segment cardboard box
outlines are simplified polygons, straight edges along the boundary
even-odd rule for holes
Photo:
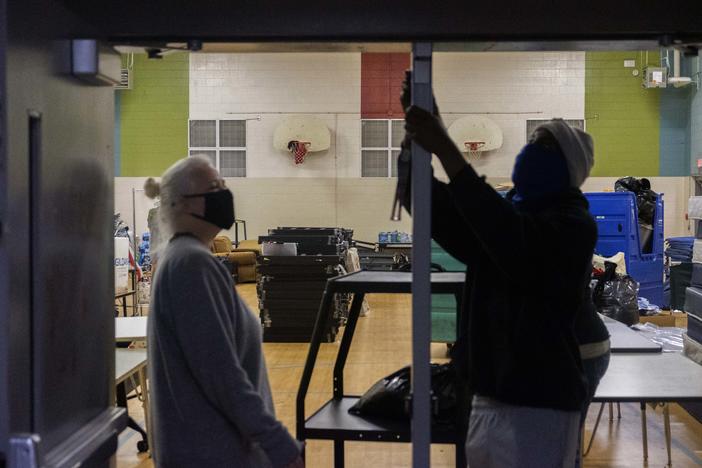
[[[129,239],[125,237],[114,237],[114,265],[115,287],[115,294],[119,294],[128,291],[129,287]]]
[[[660,314],[653,316],[640,316],[640,323],[651,323],[661,327],[677,327],[686,328],[687,322],[686,314],[682,312],[673,312],[665,311]]]

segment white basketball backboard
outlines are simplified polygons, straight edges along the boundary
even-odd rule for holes
[[[469,152],[470,148],[468,144],[472,142],[479,142],[478,151],[489,151],[497,149],[501,147],[503,143],[503,135],[501,130],[497,124],[492,120],[486,117],[477,115],[470,115],[461,118],[455,121],[449,126],[448,131],[450,137],[462,152]]]
[[[331,137],[330,132],[325,123],[321,119],[311,116],[291,116],[286,118],[279,124],[274,133],[274,147],[282,151],[288,151],[288,144],[292,141],[296,141],[308,143],[307,150],[310,152],[322,151],[328,149],[331,144]]]

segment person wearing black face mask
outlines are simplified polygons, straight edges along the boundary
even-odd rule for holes
[[[505,200],[476,173],[450,139],[436,109],[434,114],[409,105],[409,88],[406,84],[402,98],[406,113],[406,142],[414,141],[438,157],[450,180],[448,184],[432,179],[432,236],[442,247],[468,267],[457,343],[452,350],[452,359],[473,398],[465,452],[470,467],[563,467],[575,465],[581,416],[589,401],[590,391],[584,371],[580,344],[596,343],[594,353],[608,353],[608,334],[593,309],[587,307],[591,261],[597,237],[596,225],[588,210],[588,203],[579,189],[593,166],[593,148],[590,136],[556,118],[538,129],[516,158],[512,177],[514,187]],[[403,204],[409,211],[411,194],[405,193]]]
[[[230,228],[234,222],[233,196],[207,159],[191,157],[177,162],[163,174],[160,184],[150,178],[144,187],[148,195],[160,197],[159,213],[161,238],[170,239],[166,246],[155,246],[159,251],[159,264],[154,277],[148,327],[148,370],[152,401],[153,441],[152,454],[156,467],[281,467],[300,468],[305,466],[301,454],[302,447],[276,418],[262,348],[262,330],[259,320],[247,308],[235,291],[230,273],[210,254],[209,246],[220,230]]]
[[[230,229],[234,222],[234,211],[233,196],[230,190],[223,188],[219,188],[214,191],[203,193],[186,195],[182,196],[187,199],[203,197],[205,203],[203,214],[195,213],[188,213],[194,217],[200,219],[222,229],[226,230]]]

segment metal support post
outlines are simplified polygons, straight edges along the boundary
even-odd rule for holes
[[[666,445],[668,460],[667,467],[672,467],[672,458],[671,447],[672,439],[670,421],[669,403],[663,403],[664,425],[665,437]]]
[[[647,428],[646,405],[645,401],[640,403],[641,411],[642,434],[643,444],[643,457],[644,461],[648,461],[648,451]]]
[[[334,440],[334,468],[344,468],[345,464],[344,441],[342,440]]]
[[[431,226],[431,154],[414,142],[412,148],[412,212],[413,218],[412,281],[412,420],[411,426],[413,467],[420,468],[430,467],[431,420],[430,405],[430,339],[431,335],[430,302],[431,287],[430,282]],[[413,43],[412,104],[429,111],[433,112],[432,73],[432,44],[428,42]]]
[[[594,442],[595,436],[598,429],[603,411],[606,403],[603,402],[600,407],[596,420],[595,424],[593,428],[589,443],[588,443],[587,447],[583,452],[582,456],[585,457],[588,455],[591,449]],[[582,429],[583,433],[583,440],[585,435],[584,424]]]

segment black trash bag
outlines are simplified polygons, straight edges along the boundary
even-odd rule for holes
[[[370,387],[358,401],[349,409],[349,413],[364,416],[370,416],[379,417],[397,420],[403,420],[407,419],[409,399],[411,388],[411,366],[406,366],[383,378]]]
[[[457,423],[457,418],[461,416],[457,411],[459,407],[458,402],[457,374],[451,362],[446,364],[431,364],[431,386],[432,408],[432,424],[451,425]]]
[[[438,272],[438,273],[447,271],[443,266],[437,263],[430,263],[430,271],[433,272]],[[412,270],[412,263],[410,262],[402,265],[397,268],[398,271],[405,272],[411,272]]]
[[[651,190],[651,185],[649,180],[645,178],[639,179],[632,177],[626,177],[618,179],[615,183],[615,191],[620,192],[624,191],[628,191],[638,193],[643,190]]]
[[[642,253],[651,253],[653,249],[653,227],[656,209],[656,203],[658,198],[658,194],[651,190],[651,185],[649,180],[644,178],[638,179],[631,177],[627,177],[619,179],[615,183],[615,188],[616,192],[629,191],[635,194],[637,202],[640,241]]]
[[[642,224],[652,226],[655,214],[656,204],[658,194],[651,190],[651,185],[649,180],[644,178],[638,179],[631,177],[626,177],[620,179],[615,182],[615,191],[620,192],[627,191],[632,192],[636,195],[639,221]]]
[[[411,366],[406,366],[376,382],[359,400],[356,404],[349,409],[349,413],[361,416],[383,418],[404,421],[409,421],[411,417]],[[456,375],[451,363],[443,364],[431,363],[432,420],[434,424],[451,424],[455,423],[457,404]]]
[[[637,282],[629,276],[616,274],[616,264],[609,262],[605,262],[605,272],[597,277],[597,283],[593,291],[593,301],[598,311],[602,314],[606,316],[630,326],[639,322],[638,296],[639,286]]]
[[[222,256],[216,256],[215,259],[219,261],[227,270],[230,274],[234,274],[236,270],[236,266],[229,258]]]

